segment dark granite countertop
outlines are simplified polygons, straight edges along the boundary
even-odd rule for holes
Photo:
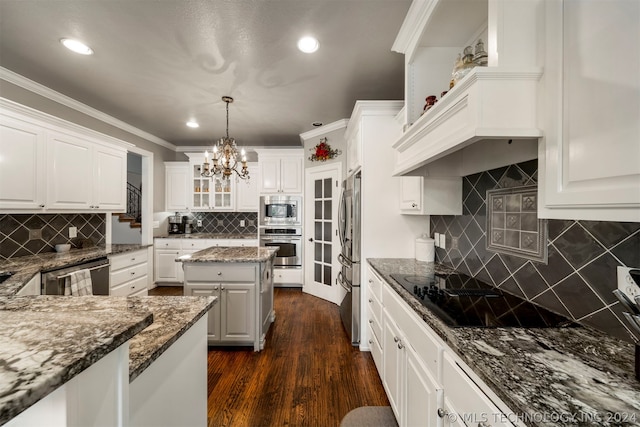
[[[152,245],[126,244],[111,244],[113,245],[99,246],[82,249],[72,249],[68,252],[62,253],[48,252],[35,255],[21,257],[0,261],[0,272],[13,272],[12,276],[0,284],[0,296],[13,296],[37,274],[43,271],[52,270],[71,265],[87,262],[113,254],[117,254],[144,249]]]
[[[130,340],[129,357],[129,373],[131,382],[138,376],[210,309],[217,299],[213,297],[104,297],[99,296],[79,297],[37,296],[33,297],[0,297],[0,322],[3,326],[0,335],[0,426],[44,397],[125,342]]]
[[[184,255],[175,260],[179,262],[192,263],[206,263],[211,262],[234,263],[266,262],[274,258],[277,251],[277,247],[213,247],[198,251],[192,254]]]
[[[424,275],[442,270],[446,272],[451,270],[437,264],[422,262],[411,259],[368,259],[369,264],[396,292],[503,401],[528,426],[640,426],[640,382],[634,378],[634,346],[588,327],[528,329],[522,328],[452,328],[447,326],[393,279],[389,275],[400,273]]]
[[[254,239],[258,240],[258,235],[254,233],[254,234],[227,233],[226,233],[193,233],[189,234],[169,234],[158,236],[153,237],[155,238],[188,239]]]

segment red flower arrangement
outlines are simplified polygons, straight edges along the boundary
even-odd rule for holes
[[[314,161],[325,161],[333,158],[341,154],[341,150],[336,149],[332,149],[330,145],[327,142],[327,138],[322,138],[319,144],[309,150],[314,153],[309,157],[309,160]]]

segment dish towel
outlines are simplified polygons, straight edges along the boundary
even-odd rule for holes
[[[91,295],[93,294],[92,285],[91,274],[88,269],[83,269],[69,274],[69,276],[65,278],[65,288],[64,295],[78,296]]]

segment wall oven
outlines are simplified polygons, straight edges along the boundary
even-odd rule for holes
[[[274,260],[274,268],[302,268],[302,229],[299,227],[269,227],[261,229],[260,238],[260,246],[265,247],[279,247]]]
[[[302,225],[301,219],[302,203],[301,205],[302,198],[298,196],[272,195],[260,196],[259,226],[277,226],[281,225],[298,226]]]

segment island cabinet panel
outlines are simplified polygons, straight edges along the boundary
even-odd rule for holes
[[[272,312],[273,306],[271,281],[272,277],[272,269],[265,275],[260,263],[224,262],[184,262],[185,281],[184,286],[184,294],[190,296],[216,296],[219,302],[208,312],[208,345],[213,346],[236,345],[253,345],[255,351],[259,351],[264,345],[264,338],[273,318]]]
[[[207,419],[207,341],[206,336],[207,320],[205,316],[198,321],[143,372],[130,383],[130,426],[162,426],[171,427],[194,426],[205,426]]]

